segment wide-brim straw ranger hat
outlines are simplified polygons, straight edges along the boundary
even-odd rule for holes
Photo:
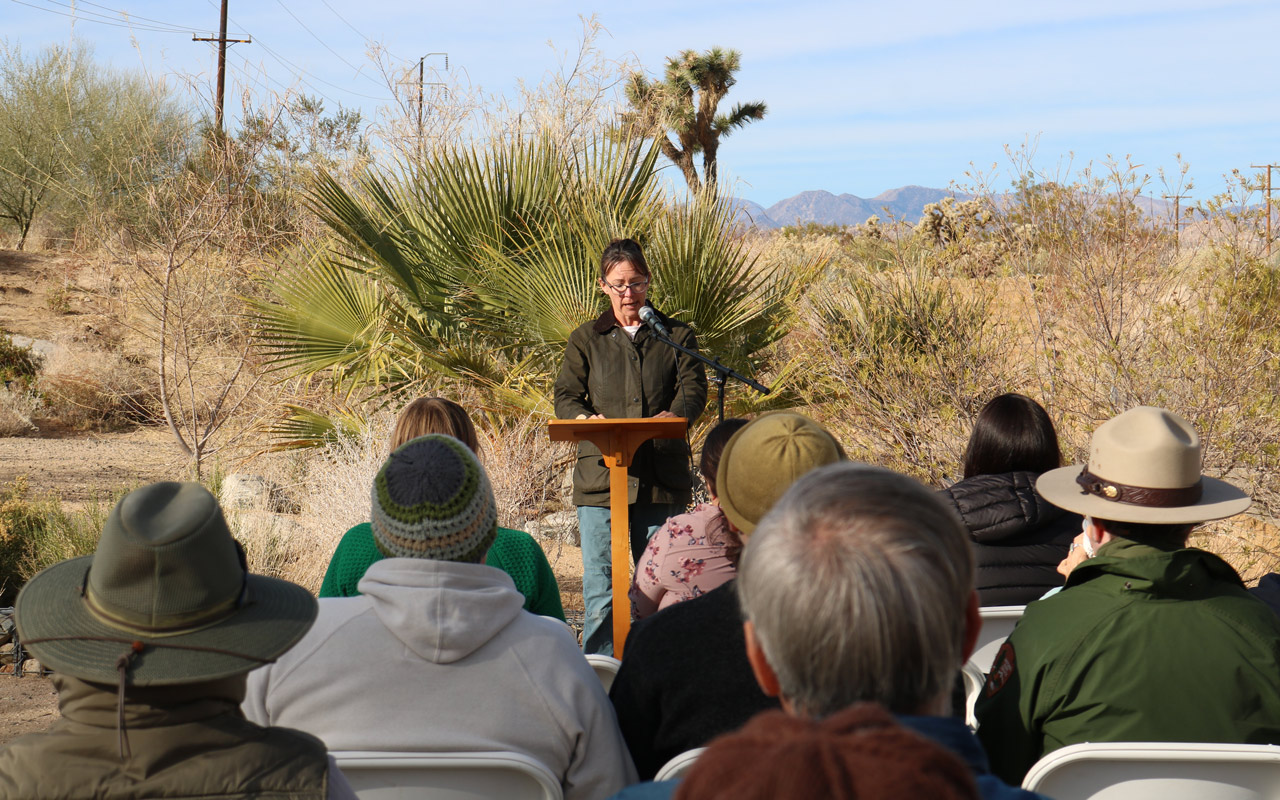
[[[129,492],[110,512],[95,553],[54,564],[32,578],[18,596],[15,613],[20,640],[47,668],[87,681],[120,686],[122,697],[125,685],[158,686],[203,682],[241,674],[272,661],[296,643],[313,624],[318,602],[307,590],[290,582],[248,573],[243,551],[233,538],[216,499],[198,483],[161,482]]]
[[[1055,469],[1041,475],[1036,484],[1037,491],[1052,504],[1083,515],[1121,522],[1160,524],[1191,524],[1230,517],[1245,511],[1252,502],[1244,492],[1225,481],[1202,475],[1200,438],[1189,421],[1165,409],[1144,406],[1131,409],[1100,425],[1093,435],[1088,463]]]

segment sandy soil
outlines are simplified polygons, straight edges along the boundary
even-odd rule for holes
[[[32,493],[55,495],[65,503],[75,505],[94,498],[106,500],[116,491],[160,480],[181,478],[183,474],[181,463],[175,458],[177,454],[167,431],[153,428],[141,428],[133,431],[116,433],[86,433],[36,437],[0,438],[0,486],[25,475]]]
[[[58,716],[56,697],[51,682],[46,678],[31,676],[16,678],[11,675],[0,675],[0,745],[24,734],[45,730]]]

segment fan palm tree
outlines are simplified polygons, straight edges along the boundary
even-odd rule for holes
[[[651,80],[641,73],[632,73],[625,92],[632,109],[622,115],[623,124],[646,138],[655,138],[664,155],[680,169],[691,191],[698,195],[705,184],[699,177],[693,159],[701,152],[706,187],[714,194],[718,174],[717,157],[720,140],[733,131],[765,116],[767,106],[762,102],[738,103],[728,114],[716,114],[719,104],[736,81],[735,73],[740,69],[740,52],[713,48],[705,53],[687,50],[667,60],[664,78]]]
[[[730,203],[714,199],[673,206],[662,196],[656,176],[657,148],[609,139],[575,152],[546,138],[444,151],[394,176],[367,172],[352,191],[322,172],[310,194],[310,205],[331,234],[328,241],[282,269],[271,301],[256,305],[258,342],[275,368],[303,375],[326,375],[346,395],[385,400],[445,384],[472,389],[490,412],[552,412],[551,389],[570,332],[599,313],[606,303],[595,282],[599,254],[613,237],[630,236],[642,241],[654,270],[653,302],[695,327],[702,348],[743,370],[762,367],[763,350],[782,335],[798,272],[760,265],[735,231]],[[332,437],[315,415],[297,409],[276,431],[281,439],[297,444],[308,442],[307,431]]]

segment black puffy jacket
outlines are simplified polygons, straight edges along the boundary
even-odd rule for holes
[[[1066,555],[1072,539],[1081,532],[1082,517],[1054,506],[1036,492],[1034,486],[1037,475],[1031,472],[1014,472],[1002,474],[977,476],[963,480],[939,493],[960,515],[972,537],[977,565],[977,586],[982,606],[1024,605],[1065,582],[1055,568]]]

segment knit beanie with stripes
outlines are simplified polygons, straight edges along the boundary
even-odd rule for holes
[[[482,563],[497,534],[497,514],[495,498],[487,475],[471,450],[455,438],[441,434],[430,434],[410,440],[391,454],[378,472],[372,488],[372,532],[378,548],[388,557],[421,558],[453,562]]]

